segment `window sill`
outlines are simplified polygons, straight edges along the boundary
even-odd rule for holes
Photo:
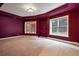
[[[24,34],[37,34],[33,32],[29,33],[28,32]]]
[[[50,35],[53,35],[65,37],[69,37],[68,34],[56,33],[50,33]]]

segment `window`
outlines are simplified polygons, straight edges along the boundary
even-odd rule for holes
[[[64,36],[68,37],[68,15],[66,16],[64,16],[56,18],[50,20],[50,35],[53,35]]]
[[[25,22],[25,33],[36,34],[36,21],[27,21],[29,22]]]

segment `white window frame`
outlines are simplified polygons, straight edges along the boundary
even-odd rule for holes
[[[24,25],[25,28],[24,31],[25,34],[36,34],[36,21],[26,21]],[[31,32],[31,24],[35,23],[33,24],[35,24],[35,32]],[[29,25],[28,29],[29,29],[28,33],[26,30],[27,23]]]
[[[49,26],[50,28],[49,27],[50,31],[49,34],[52,35],[61,36],[68,37],[69,35],[69,15],[67,15],[65,16],[59,17],[51,19],[50,18],[50,22]],[[58,33],[53,33],[52,30],[52,22],[53,20],[57,20],[58,22],[57,28],[59,25],[59,21],[63,19],[59,19],[65,17],[67,17],[67,34],[64,34],[58,31],[59,29],[58,27],[57,32]]]

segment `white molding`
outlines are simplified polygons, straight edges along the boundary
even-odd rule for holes
[[[26,33],[31,34],[36,34],[36,21],[26,21],[24,27],[25,27],[24,31],[25,35]],[[31,24],[35,24],[35,32],[31,32]],[[26,29],[26,25],[30,25],[28,27],[29,31],[27,33]]]
[[[76,46],[78,46],[79,48],[79,43],[77,42],[64,40],[54,38],[50,37],[46,37],[51,40],[55,40],[61,42],[69,44]]]
[[[50,28],[49,34],[52,35],[61,36],[68,37],[69,35],[69,15],[65,15],[67,16],[63,16],[51,19],[50,18],[50,22],[49,25],[50,23],[49,28],[50,26],[49,30]],[[57,33],[53,33],[52,30],[52,20],[56,20],[57,18],[58,23],[60,22],[58,21],[62,19],[59,18],[63,18],[61,17],[67,17],[67,25],[68,23],[67,28],[67,33],[65,34],[61,33],[57,31]],[[58,25],[59,27],[59,23]]]
[[[19,36],[14,36],[10,37],[0,38],[0,40],[5,40],[10,39],[19,38],[25,35],[21,35]]]

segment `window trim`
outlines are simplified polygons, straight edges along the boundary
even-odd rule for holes
[[[24,33],[27,34],[36,34],[36,21],[25,21],[24,24]],[[31,32],[31,24],[34,23],[35,23],[35,32]],[[29,31],[27,33],[26,28],[26,24],[29,23]]]
[[[49,28],[50,26],[49,31],[50,29],[49,33],[50,35],[54,35],[59,36],[68,37],[69,35],[69,15],[65,15],[65,16],[58,17],[56,18],[50,19]],[[57,28],[58,26],[59,26],[59,21],[63,19],[59,19],[63,17],[67,17],[67,34],[60,33],[58,30],[59,29],[58,27],[57,29],[57,33],[53,33],[52,30],[52,22],[53,20],[57,20],[58,22]]]

